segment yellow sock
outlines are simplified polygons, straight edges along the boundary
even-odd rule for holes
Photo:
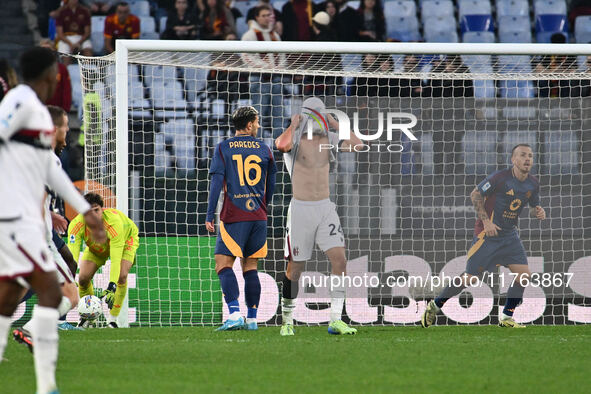
[[[110,312],[113,317],[117,317],[120,314],[121,306],[125,298],[127,290],[127,281],[125,284],[121,285],[122,284],[117,284],[117,288],[115,292],[115,298],[113,307]]]
[[[91,281],[90,280],[88,287],[83,287],[80,283],[78,288],[79,292],[79,295],[81,298],[87,295],[94,295],[93,285]]]

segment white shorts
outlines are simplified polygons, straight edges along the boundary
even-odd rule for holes
[[[324,252],[336,247],[345,247],[344,235],[336,209],[335,204],[328,199],[317,201],[303,201],[292,199],[288,210],[287,221],[287,232],[285,240],[285,258],[294,261],[305,261],[311,258],[315,243]]]
[[[35,270],[41,270],[47,272],[55,271],[56,267],[47,243],[43,227],[24,225],[18,222],[0,222],[0,279],[14,279],[20,277],[27,276]]]
[[[66,43],[60,40],[57,44],[57,51],[62,53],[71,54],[71,50],[70,46]],[[75,43],[79,43],[79,42],[82,37],[81,35],[68,35],[67,37],[70,42]],[[87,39],[80,45],[80,49],[92,49],[92,45],[89,39]]]

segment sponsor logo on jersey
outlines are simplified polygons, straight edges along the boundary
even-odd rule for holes
[[[69,242],[70,244],[74,244],[76,239],[74,234],[71,234],[69,238]]]
[[[507,192],[506,193],[507,195],[514,196],[514,191],[515,190],[511,189]]]
[[[490,182],[486,182],[482,187],[482,191],[484,191],[484,192],[488,190],[491,186]]]

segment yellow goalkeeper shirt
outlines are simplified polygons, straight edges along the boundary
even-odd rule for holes
[[[92,240],[90,236],[90,231],[87,227],[83,215],[79,214],[73,219],[68,228],[68,246],[76,262],[78,262],[83,240],[89,251],[96,256],[105,259],[109,257],[111,261],[110,276],[110,282],[117,283],[119,276],[122,257],[127,240],[134,235],[137,236],[138,232],[138,228],[133,221],[120,211],[116,209],[109,208],[103,210],[102,218],[107,236],[107,242],[102,244],[97,243]]]

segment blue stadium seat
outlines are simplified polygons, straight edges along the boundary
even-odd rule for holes
[[[142,16],[144,17],[140,17],[140,32],[144,33],[151,32],[155,32],[156,30],[156,26],[154,18],[153,18],[149,16]]]
[[[496,4],[497,20],[504,16],[529,16],[529,4],[527,0],[497,0]]]
[[[281,11],[283,7],[287,1],[288,0],[277,0],[279,1],[274,1],[272,4],[273,8],[278,9],[276,10]],[[246,15],[245,16],[246,18]]]
[[[531,81],[521,80],[499,80],[499,89],[500,97],[505,98],[533,98],[535,95],[533,84]],[[501,73],[518,73],[531,72],[530,56],[520,56],[504,55],[498,57],[498,71]]]
[[[504,43],[532,43],[532,36],[531,31],[527,30],[528,31],[507,31],[503,32],[499,31],[499,42]]]
[[[475,98],[496,98],[496,88],[493,80],[487,79],[485,80],[473,80],[473,89]]]
[[[546,14],[542,15],[538,15],[536,19],[536,33],[545,32],[560,32],[558,31],[567,32],[567,20],[565,15],[557,14]]]
[[[393,1],[389,1],[384,3],[384,16],[389,23],[390,18],[403,17],[416,17],[416,5],[414,1],[408,0],[397,0]]]
[[[144,31],[140,32],[140,39],[144,40],[145,39],[154,40],[158,40],[160,37],[158,33],[156,32],[142,32]]]
[[[247,32],[249,28],[246,21],[246,17],[244,16],[245,17],[240,17],[236,19],[236,27],[237,35],[238,39],[239,39]]]
[[[159,23],[159,29],[160,33],[162,33],[166,30],[167,16],[163,16],[165,17],[161,17]]]
[[[419,24],[416,16],[410,16],[408,17],[392,17],[388,20],[387,27],[387,34],[388,38],[389,38],[401,41],[418,41],[420,38],[419,29]]]
[[[428,18],[423,21],[423,27],[426,41],[438,42],[436,41],[432,41],[427,37],[431,37],[440,36],[439,32],[445,31],[452,32],[456,32],[457,28],[456,19],[452,16],[440,16],[438,17],[432,17]]]
[[[91,33],[98,32],[103,33],[104,31],[104,27],[106,16],[92,16],[91,19]]]
[[[567,8],[565,0],[536,0],[534,4],[534,14],[536,18],[541,15],[550,14],[554,14],[567,15]]]
[[[148,86],[155,84],[171,83],[176,80],[177,74],[176,67],[172,66],[164,66],[148,65],[143,67],[143,77],[146,84]]]
[[[487,31],[494,32],[494,25],[492,15],[464,15],[460,17],[460,28],[463,33],[470,31]]]
[[[258,2],[253,0],[249,0],[247,1],[234,1],[233,3],[233,7],[239,10],[245,18],[247,14],[249,9],[254,7],[256,6]],[[277,10],[281,11],[281,7]]]
[[[360,2],[361,1],[356,0],[354,1],[349,1],[347,4],[352,8],[356,10],[359,8]]]
[[[493,43],[496,41],[494,33],[487,31],[476,31],[470,32],[470,31],[464,33],[462,37],[462,42],[469,43]]]
[[[195,148],[196,144],[194,123],[192,119],[180,119],[176,119],[162,124],[161,131],[155,134],[154,140],[155,160],[155,166],[159,176],[165,175],[169,171],[179,171],[189,173],[194,171],[196,162],[195,158]],[[172,146],[170,150],[166,149],[167,146]]]
[[[571,132],[551,131],[545,133],[545,160],[548,166],[548,170],[551,175],[566,174],[579,174],[579,148],[576,133]]]
[[[516,32],[522,32],[527,31],[531,34],[531,26],[529,16],[504,16],[498,19],[498,29],[499,33]]]
[[[131,14],[135,15],[138,17],[146,16],[150,16],[150,6],[149,2],[144,0],[145,1],[139,1],[131,2],[130,5],[130,10]]]
[[[421,17],[423,21],[431,17],[437,17],[454,16],[454,7],[453,3],[449,0],[426,0],[421,3]]]
[[[103,55],[104,49],[104,35],[102,30],[100,31],[96,31],[91,33],[91,42],[93,50],[94,55]]]
[[[490,2],[487,0],[463,0],[459,2],[458,11],[458,16],[460,17],[464,15],[492,15],[492,10]]]
[[[575,38],[578,43],[587,43],[591,41],[591,16],[587,15],[582,16],[578,16],[575,21]]]
[[[194,103],[197,97],[197,94],[206,91],[207,87],[207,81],[208,69],[184,68],[182,70],[183,79],[185,86],[185,91],[187,95],[187,101],[190,103]]]
[[[456,30],[430,30],[427,32],[425,32],[425,41],[429,42],[450,43],[455,43],[459,42],[458,36]]]

